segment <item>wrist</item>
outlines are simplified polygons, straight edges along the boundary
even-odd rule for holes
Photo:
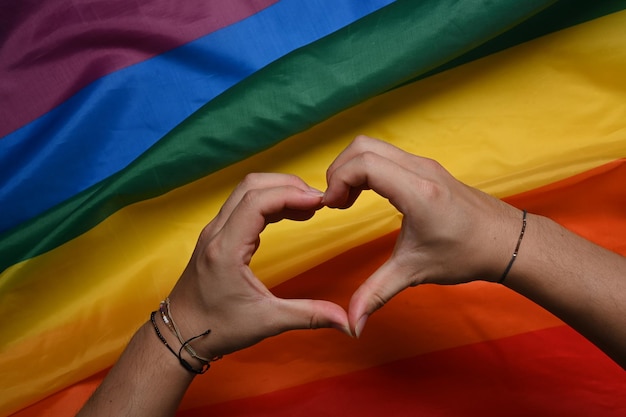
[[[550,253],[556,243],[552,241],[555,235],[561,235],[566,231],[559,225],[550,219],[543,216],[532,214],[527,214],[527,226],[524,232],[523,242],[520,247],[514,266],[511,269],[503,284],[515,288],[519,286],[523,286],[525,281],[532,280],[536,277],[541,277],[541,281],[546,284],[549,280],[549,277],[545,277],[545,272],[550,269],[548,264],[552,264],[555,262],[549,260],[553,257]]]
[[[201,374],[206,372],[210,367],[210,363],[222,357],[203,356],[206,349],[199,348],[193,343],[197,341],[200,345],[202,340],[210,335],[211,329],[206,329],[188,338],[186,328],[181,329],[172,315],[170,301],[167,297],[160,305],[158,310],[151,313],[150,322],[156,336],[172,355],[179,363],[181,367],[192,374]]]
[[[151,319],[144,323],[135,336],[135,338],[139,338],[144,345],[148,346],[152,359],[159,364],[159,368],[158,372],[171,378],[191,381],[195,375],[186,370],[180,363],[178,359],[171,351],[177,352],[176,340],[169,335],[163,323],[159,321],[157,314],[154,319],[161,336],[157,333],[154,325]],[[161,338],[167,342],[166,346],[161,339]]]
[[[514,249],[510,259],[502,274],[497,282],[503,284],[518,257],[522,242],[525,235],[526,228],[527,224],[527,211],[523,209],[522,214],[522,218],[520,232]]]
[[[519,258],[526,249],[526,231],[532,215],[523,210],[518,209],[499,200],[493,200],[495,206],[490,210],[484,210],[482,219],[477,221],[478,227],[470,238],[478,243],[470,246],[470,252],[466,254],[468,260],[467,269],[472,272],[472,278],[496,283],[508,280],[512,272],[518,269]]]

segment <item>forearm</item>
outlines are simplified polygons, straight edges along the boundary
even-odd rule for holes
[[[250,174],[231,194],[216,217],[203,229],[190,261],[170,294],[153,314],[150,320],[139,329],[116,364],[81,412],[79,416],[163,416],[174,415],[183,396],[196,374],[208,370],[209,363],[224,355],[249,347],[268,337],[290,330],[333,327],[349,333],[347,313],[338,305],[324,300],[288,300],[275,297],[252,272],[249,263],[259,244],[260,234],[268,224],[284,219],[307,220],[322,207],[322,193],[311,188],[298,177],[281,174]]]
[[[151,323],[147,322],[137,331],[119,360],[93,395],[78,415],[81,417],[90,416],[169,416],[174,415],[186,390],[193,379],[193,375],[184,369],[175,357],[161,342],[157,337]]]
[[[518,258],[505,282],[507,286],[537,303],[556,315],[594,343],[626,369],[626,267],[626,258],[596,245],[572,233],[545,217],[529,215],[528,224]]]

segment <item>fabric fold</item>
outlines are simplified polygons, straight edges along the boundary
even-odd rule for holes
[[[429,70],[496,36],[514,24],[532,15],[552,2],[539,0],[522,2],[503,1],[495,3],[487,2],[480,8],[473,2],[431,1],[418,4],[410,1],[396,2],[307,47],[297,50],[244,80],[205,105],[168,134],[126,168],[53,208],[41,216],[6,232],[0,238],[0,271],[12,264],[47,251],[88,230],[112,213],[129,204],[159,195],[263,150],[292,135],[418,74]],[[404,48],[394,48],[401,43]]]

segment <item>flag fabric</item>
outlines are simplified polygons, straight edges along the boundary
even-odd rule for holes
[[[294,173],[321,190],[325,187],[325,168],[358,133],[378,137],[411,152],[439,160],[457,178],[531,212],[547,215],[577,233],[626,256],[626,3],[617,1],[456,1],[324,0],[186,1],[181,6],[158,0],[140,3],[43,0],[3,5],[0,20],[0,299],[0,416],[73,415],[102,379],[137,328],[168,293],[187,262],[201,228],[212,219],[232,189],[249,171]],[[385,415],[472,416],[520,415],[617,416],[626,412],[626,373],[598,349],[546,311],[502,286],[479,282],[451,287],[426,285],[405,291],[373,316],[359,341],[330,330],[290,332],[228,356],[194,381],[181,406],[179,415]],[[346,211],[323,209],[307,222],[283,222],[267,227],[251,268],[277,296],[329,299],[346,306],[353,290],[389,256],[401,216],[382,198],[368,192]]]

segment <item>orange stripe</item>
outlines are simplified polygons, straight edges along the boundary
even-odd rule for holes
[[[507,198],[504,200],[518,207],[523,207],[534,213],[539,213],[551,218],[584,237],[616,252],[626,255],[626,159],[622,158],[565,180]]]

